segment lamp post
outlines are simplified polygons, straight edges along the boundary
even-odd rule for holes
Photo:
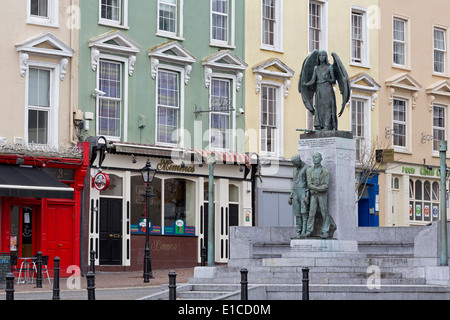
[[[448,257],[447,234],[447,219],[446,196],[446,184],[447,176],[446,163],[447,141],[444,140],[440,142],[440,169],[441,187],[441,191],[440,198],[441,196],[440,207],[440,228],[441,226],[440,235],[440,254],[441,266],[448,266]]]
[[[147,159],[146,166],[141,169],[140,170],[143,180],[146,185],[146,191],[145,195],[146,201],[146,241],[145,245],[144,266],[144,283],[148,283],[150,278],[153,278],[151,264],[151,259],[149,239],[149,216],[150,212],[149,208],[150,202],[150,198],[154,196],[150,192],[150,184],[152,183],[156,173],[156,169],[151,166],[150,159]]]

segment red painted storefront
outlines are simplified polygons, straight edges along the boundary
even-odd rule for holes
[[[80,231],[82,192],[86,175],[89,165],[89,143],[79,143],[78,148],[82,151],[83,155],[81,159],[65,158],[33,157],[25,155],[0,155],[0,164],[3,170],[8,170],[28,173],[30,169],[35,173],[40,174],[60,182],[72,190],[67,198],[60,196],[56,198],[46,197],[55,194],[50,187],[35,187],[31,196],[19,196],[22,194],[26,194],[27,190],[14,191],[12,192],[3,186],[0,197],[0,217],[1,221],[0,240],[0,251],[10,253],[19,257],[29,257],[41,251],[43,255],[49,255],[49,269],[53,270],[53,260],[56,256],[60,257],[61,274],[64,275],[67,268],[72,265],[80,266],[80,249],[82,245]]]

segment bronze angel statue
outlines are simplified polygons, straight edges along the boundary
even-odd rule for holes
[[[322,50],[314,50],[305,60],[302,67],[299,84],[299,91],[302,95],[302,99],[306,107],[314,116],[314,127],[316,131],[329,130],[338,130],[337,112],[336,99],[333,87],[337,80],[343,98],[341,110],[338,115],[339,117],[343,114],[344,109],[350,98],[350,89],[349,78],[344,66],[336,53],[332,53],[334,60],[333,66],[328,61],[328,55],[326,51]]]

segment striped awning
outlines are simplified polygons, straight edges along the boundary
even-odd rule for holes
[[[235,164],[244,165],[250,168],[251,164],[251,154],[247,153],[237,153],[222,151],[216,151],[196,149],[191,149],[194,153],[202,157],[204,162],[207,162],[210,157],[214,154],[216,164]]]

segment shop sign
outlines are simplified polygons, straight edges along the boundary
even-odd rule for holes
[[[186,173],[194,173],[195,171],[195,165],[176,165],[172,160],[168,159],[163,159],[158,165],[157,163],[156,169],[159,171],[177,172]]]
[[[93,179],[93,184],[96,189],[100,191],[104,191],[105,190],[109,187],[110,183],[110,178],[108,174],[99,172]]]
[[[420,175],[425,176],[436,177],[440,177],[440,169],[434,168],[429,169],[426,167],[421,167],[419,171]],[[402,173],[413,175],[416,174],[416,169],[411,167],[402,167]],[[450,176],[450,172],[447,173],[447,178],[449,178]]]

